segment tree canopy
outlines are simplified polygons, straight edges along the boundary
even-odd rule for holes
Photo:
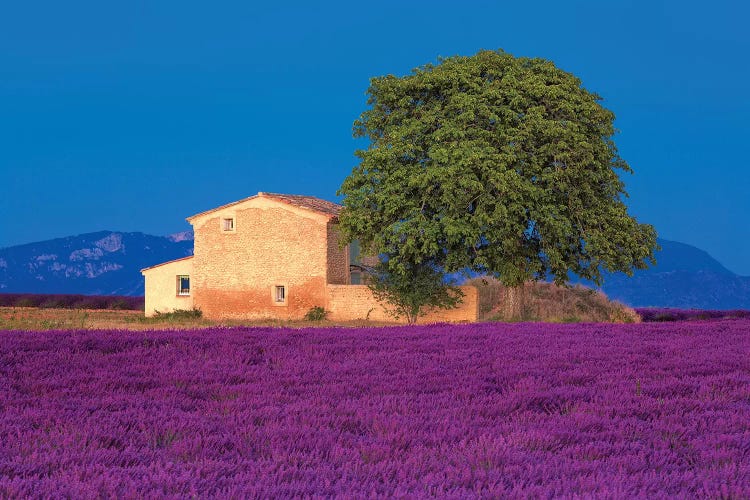
[[[599,284],[603,271],[632,273],[633,268],[645,268],[653,259],[657,236],[652,226],[640,223],[628,213],[624,200],[627,195],[619,175],[632,170],[619,155],[614,142],[614,114],[601,105],[601,97],[585,89],[578,78],[543,59],[517,58],[502,51],[481,51],[474,56],[452,56],[418,68],[403,77],[388,75],[371,79],[368,95],[368,107],[354,124],[354,136],[370,140],[366,148],[355,152],[360,161],[338,191],[344,198],[340,225],[347,240],[357,239],[368,251],[387,255],[393,269],[405,269],[427,261],[447,272],[465,270],[494,276],[512,288],[532,279],[550,279],[560,284],[568,282],[570,272]]]

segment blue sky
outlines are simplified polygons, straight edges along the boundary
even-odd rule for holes
[[[246,1],[230,2],[37,2],[5,2],[0,11],[0,247],[105,229],[166,234],[187,229],[186,216],[262,191],[309,194],[335,200],[335,191],[355,164],[351,124],[364,108],[369,77],[391,73],[398,75],[443,56],[500,48],[519,56],[544,57],[582,78],[585,86],[605,97],[604,105],[617,114],[617,146],[636,174],[625,177],[632,214],[656,227],[661,237],[702,247],[735,272],[750,276],[750,172],[745,151],[750,129],[750,36],[744,25],[750,12],[740,1],[544,2],[350,2],[261,4]]]

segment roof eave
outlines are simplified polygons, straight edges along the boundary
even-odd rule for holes
[[[191,259],[195,256],[193,255],[189,255],[191,256],[188,256],[172,260],[158,264],[145,268],[141,269],[140,272],[142,273],[146,271],[160,267],[166,265],[181,261]]]
[[[258,197],[262,194],[261,193],[233,202],[202,212],[186,218],[186,222],[192,223],[191,221],[203,216],[211,213],[217,211],[225,209],[250,200]]]
[[[294,204],[274,195],[276,193],[269,193],[268,196],[263,196],[268,193],[258,192],[258,194],[224,205],[202,212],[186,218],[186,221],[190,223],[196,219],[217,211],[223,210],[256,198],[264,198],[276,201],[277,202],[328,217],[331,221],[338,222],[339,215],[333,214],[320,210],[311,207],[307,207]]]

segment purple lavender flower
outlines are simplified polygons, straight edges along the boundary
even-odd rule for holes
[[[0,332],[0,497],[207,497],[371,496],[528,497],[710,497],[745,498],[750,496],[750,320],[624,325],[475,324],[361,329],[207,329],[191,331],[102,331]]]

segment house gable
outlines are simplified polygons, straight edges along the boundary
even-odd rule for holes
[[[289,210],[302,217],[308,217],[327,222],[331,221],[336,222],[341,211],[342,207],[332,202],[309,196],[280,194],[259,192],[259,194],[234,202],[188,217],[186,220],[195,227],[200,227],[207,221],[219,216],[226,217],[231,217],[235,212],[251,208],[267,209],[273,207],[277,207]]]
[[[202,309],[207,317],[300,317],[314,306],[325,307],[326,287],[330,275],[329,257],[338,253],[329,247],[329,234],[335,232],[337,205],[308,197],[295,197],[291,195],[271,195],[261,194],[188,218],[194,229],[194,281],[196,306]],[[337,282],[341,282],[346,263],[341,261],[335,269]]]
[[[177,310],[189,310],[194,308],[194,293],[190,290],[180,290],[180,277],[186,277],[189,283],[193,276],[193,255],[141,269],[141,273],[145,280],[145,314],[148,318],[159,312],[165,313]]]

